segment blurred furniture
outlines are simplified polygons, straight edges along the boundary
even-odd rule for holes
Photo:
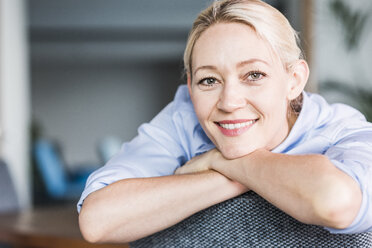
[[[63,206],[50,208],[42,208],[16,213],[0,214],[0,244],[5,244],[11,247],[34,248],[91,248],[129,248],[128,244],[117,245],[107,244],[91,244],[84,240],[80,233],[78,222],[78,215],[75,206],[69,205],[67,206]]]
[[[89,175],[93,170],[93,168],[87,168],[86,170],[74,171],[67,171],[67,170],[57,146],[51,141],[44,139],[40,139],[35,142],[33,150],[35,159],[36,165],[46,188],[46,190],[49,196],[54,199],[71,200],[75,200],[79,198],[85,186],[86,181]]]
[[[7,212],[14,212],[19,210],[19,204],[14,185],[11,179],[8,168],[4,161],[3,162],[0,158],[0,213]]]
[[[160,248],[175,247],[283,247],[372,247],[372,232],[368,233],[343,235],[344,234],[332,234],[318,226],[304,224],[296,220],[275,207],[255,193],[251,191],[242,195],[213,206],[209,208],[197,213],[174,226],[150,236],[137,241],[130,244],[131,248],[142,247]]]

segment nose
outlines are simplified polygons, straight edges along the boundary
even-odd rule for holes
[[[220,94],[220,98],[217,104],[217,108],[225,112],[233,112],[238,109],[243,108],[246,104],[246,99],[244,95],[244,90],[240,89],[239,85],[233,84],[227,84],[229,83],[225,84],[223,89]]]

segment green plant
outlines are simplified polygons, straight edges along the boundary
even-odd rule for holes
[[[341,24],[344,36],[344,43],[346,50],[355,54],[359,51],[361,41],[363,36],[367,31],[371,31],[367,27],[372,10],[367,6],[361,10],[353,10],[344,0],[332,0],[329,4],[329,8],[334,16]],[[349,98],[360,111],[366,116],[367,120],[372,121],[372,91],[366,87],[358,86],[357,87],[347,82],[340,82],[331,79],[320,84],[320,90],[324,92],[336,92],[342,94],[345,98]],[[358,71],[358,78],[366,81],[361,85],[370,86],[371,84],[371,79],[368,79],[362,75],[364,72],[357,69],[353,71]],[[358,67],[356,60],[353,66]]]
[[[366,31],[365,27],[370,14],[361,10],[357,10],[353,11],[344,1],[340,0],[334,0],[330,2],[330,9],[333,14],[337,19],[342,24],[344,32],[344,41],[347,49],[350,50],[357,49],[359,45],[362,35]]]

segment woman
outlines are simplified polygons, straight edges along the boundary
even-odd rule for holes
[[[372,127],[359,112],[345,105],[328,105],[320,96],[303,92],[310,71],[297,44],[297,35],[283,15],[272,7],[258,0],[227,0],[215,2],[198,16],[190,33],[184,56],[187,85],[179,88],[173,101],[148,124],[139,127],[139,135],[129,143],[123,145],[121,152],[88,179],[87,186],[78,205],[80,226],[84,237],[90,242],[126,242],[138,239],[166,228],[205,208],[252,190],[274,205],[301,222],[323,226],[331,232],[348,233],[371,231],[372,226],[371,195]]]

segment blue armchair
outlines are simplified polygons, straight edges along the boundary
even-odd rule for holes
[[[35,159],[36,165],[46,188],[47,193],[52,199],[61,200],[77,200],[84,188],[87,178],[94,168],[89,168],[83,171],[67,171],[60,154],[55,144],[48,140],[40,139],[35,142],[33,151]]]

